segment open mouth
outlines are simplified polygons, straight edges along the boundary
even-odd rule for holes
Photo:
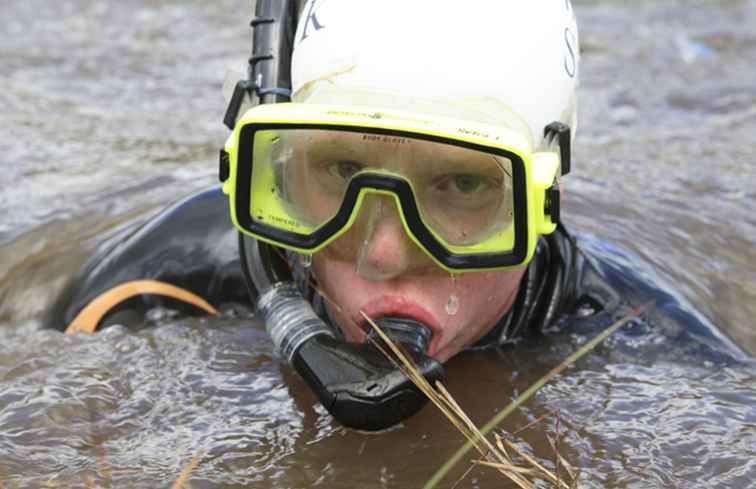
[[[439,324],[431,313],[415,302],[399,297],[384,297],[370,302],[364,305],[360,310],[366,316],[375,321],[379,319],[388,317],[406,319],[418,322],[428,327],[434,335],[429,346],[427,354],[431,357],[435,352],[438,344],[442,336],[442,332]],[[367,334],[371,331],[372,327],[362,314],[358,313],[358,317],[353,318],[355,323]]]

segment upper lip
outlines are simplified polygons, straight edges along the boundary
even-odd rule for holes
[[[433,337],[427,354],[432,355],[435,351],[435,347],[442,336],[440,325],[432,313],[416,302],[403,297],[391,296],[384,296],[371,301],[362,306],[354,322],[367,332],[370,328],[367,321],[360,313],[363,313],[371,319],[378,319],[384,317],[395,317],[411,319],[427,325],[433,331]]]

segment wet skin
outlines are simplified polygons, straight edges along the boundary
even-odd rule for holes
[[[364,341],[366,325],[360,311],[373,318],[391,315],[409,317],[424,322],[433,329],[434,335],[428,354],[441,361],[445,361],[480,338],[493,328],[502,315],[509,310],[515,298],[525,267],[509,270],[490,272],[470,272],[457,275],[454,279],[423,253],[406,235],[396,211],[392,215],[384,215],[376,225],[358,263],[348,254],[339,254],[339,240],[352,240],[349,233],[360,233],[359,229],[354,227],[330,246],[313,256],[312,271],[321,290],[332,304],[332,311],[340,327],[349,341],[358,342]],[[457,296],[458,310],[447,307],[451,296]]]

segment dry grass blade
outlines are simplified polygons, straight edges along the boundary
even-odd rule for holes
[[[391,360],[401,368],[404,373],[437,407],[450,421],[468,440],[480,453],[485,454],[485,447],[480,445],[480,440],[463,424],[455,413],[449,402],[441,397],[428,382],[423,375],[419,373],[414,363],[382,330],[372,319],[363,312],[362,315],[388,347],[393,355],[389,354],[378,342],[373,343]]]
[[[371,326],[375,329],[379,336],[391,351],[391,353],[385,349],[381,343],[368,338],[373,344],[378,349],[402,371],[440,410],[469,441],[474,442],[473,436],[469,431],[455,416],[452,409],[446,401],[439,396],[428,382],[418,371],[413,361],[403,352],[399,346],[392,342],[370,317],[363,313],[362,314]],[[476,447],[479,451],[481,448],[476,445]]]
[[[425,484],[425,489],[432,489],[470,448],[475,448],[485,460],[473,461],[474,465],[492,467],[523,489],[532,489],[536,487],[526,476],[540,479],[552,482],[559,489],[571,489],[577,486],[579,473],[558,452],[560,431],[559,424],[560,420],[557,416],[557,439],[548,441],[555,453],[556,474],[551,472],[509,440],[495,433],[495,444],[492,444],[485,435],[516,409],[546,383],[596,346],[615,331],[650,307],[650,303],[639,307],[587,343],[525,391],[514,401],[496,416],[480,431],[457,403],[441,382],[432,387],[420,373],[412,360],[381,329],[372,319],[363,312],[363,316],[380,337],[384,344],[374,341],[375,346],[401,370],[434,404],[466,438],[468,442]],[[506,447],[531,466],[527,467],[516,466]],[[517,431],[519,432],[529,428],[554,413],[550,411]],[[570,479],[564,481],[559,472],[563,466]],[[470,471],[472,467],[454,485],[459,484]]]
[[[541,422],[545,419],[555,414],[555,411],[552,410],[545,413],[529,423],[522,427],[512,432],[512,436],[515,436],[520,433],[527,430]]]
[[[503,439],[503,442],[513,451],[519,456],[521,457],[538,470],[543,477],[557,484],[557,487],[562,487],[566,489],[569,489],[569,485],[563,481],[562,481],[554,474],[540,464],[532,457],[522,450],[509,440]]]
[[[532,396],[544,385],[579,359],[628,322],[652,307],[653,302],[649,302],[636,308],[624,317],[620,319],[594,338],[583,345],[563,362],[553,369],[532,385],[492,419],[480,430],[484,435],[488,433]],[[440,468],[426,484],[423,489],[431,489],[437,486],[446,475],[465,455],[472,447],[473,443],[466,443]]]
[[[550,437],[547,437],[547,440],[555,454],[558,458],[562,467],[566,470],[569,475],[571,480],[575,480],[577,477],[577,473],[576,469],[572,467],[564,457],[559,453],[557,445]]]
[[[497,462],[493,462],[482,460],[475,460],[471,462],[475,465],[487,466],[495,469],[508,471],[515,472],[522,474],[535,474],[536,470],[531,468],[525,467],[521,467],[509,464],[505,464]]]
[[[334,308],[335,311],[342,312],[342,308],[336,301],[332,300],[329,296],[317,283],[311,273],[307,275],[309,275],[307,279],[308,285],[322,297],[330,306]],[[276,247],[275,251],[283,263],[289,263],[289,259],[286,254],[284,250]]]
[[[202,454],[201,448],[195,455],[189,463],[184,468],[178,478],[171,487],[171,489],[181,489],[187,482],[192,473],[196,467],[200,458]]]
[[[386,356],[397,364],[407,376],[438,408],[449,420],[475,447],[484,458],[488,458],[489,454],[497,452],[493,446],[480,433],[476,427],[440,382],[436,383],[435,389],[427,381],[423,375],[419,373],[412,359],[405,354],[398,345],[394,343],[370,317],[363,313],[363,316],[393,353],[392,357],[379,343],[374,343]]]
[[[575,475],[572,482],[570,486],[570,489],[575,489],[578,487],[578,483],[580,479],[581,473],[579,469],[575,471]]]
[[[503,439],[499,434],[495,434],[495,440],[497,447],[500,451],[503,455],[504,454],[507,459],[507,460],[511,461],[511,458],[508,453],[503,443]]]
[[[310,286],[337,312],[342,312],[342,308],[337,302],[330,298],[328,294],[313,280],[315,279],[310,278],[309,281]]]
[[[441,382],[436,382],[435,390],[418,371],[414,363],[381,329],[370,317],[363,313],[364,317],[391,352],[391,354],[381,345],[376,342],[375,344],[389,359],[397,364],[408,377],[439,409],[450,421],[467,439],[469,444],[475,447],[484,459],[485,465],[495,468],[503,475],[523,489],[535,489],[534,485],[523,475],[523,468],[517,467],[515,471],[509,469],[514,467],[506,452],[502,453],[485,437],[457,403]]]
[[[475,463],[473,461],[470,466],[454,484],[451,489],[456,489],[456,488],[469,474],[475,467]],[[0,489],[2,489],[2,487],[0,487]]]
[[[487,459],[489,454],[494,454],[498,460],[506,465],[507,461],[503,459],[496,449],[484,435],[479,431],[477,427],[457,403],[441,382],[437,382],[436,385],[437,389],[440,393],[442,398],[452,406],[454,411],[461,419],[468,428],[475,438],[487,448],[487,452],[483,454]]]

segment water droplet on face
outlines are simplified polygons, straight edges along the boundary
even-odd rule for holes
[[[445,309],[448,315],[453,316],[458,312],[459,306],[459,299],[456,295],[452,294],[449,297],[447,302],[445,306]]]
[[[312,255],[310,254],[301,254],[300,257],[300,263],[303,267],[308,268],[311,266],[312,262]]]
[[[453,274],[450,274],[452,285],[454,287],[456,287],[458,283],[459,277],[459,275],[457,274],[451,273]]]

